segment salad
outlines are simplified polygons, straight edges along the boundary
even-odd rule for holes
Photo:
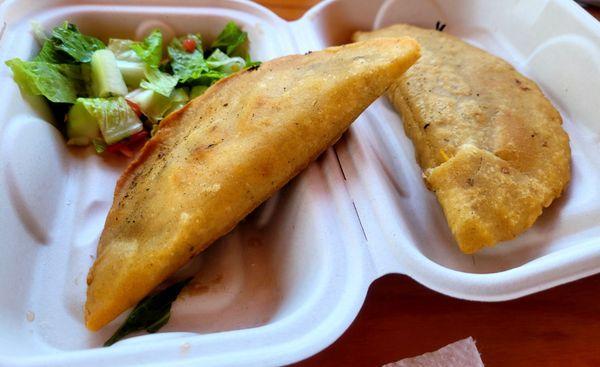
[[[42,48],[30,62],[15,58],[5,62],[12,71],[15,81],[25,93],[45,97],[58,120],[65,123],[59,126],[65,135],[69,145],[84,146],[92,145],[99,154],[104,152],[119,153],[131,158],[134,149],[142,144],[158,129],[163,118],[182,107],[190,100],[204,93],[209,86],[221,79],[245,68],[260,64],[251,60],[247,52],[247,33],[243,31],[233,22],[229,22],[218,36],[208,47],[203,46],[201,34],[191,34],[174,38],[165,46],[162,33],[159,29],[153,30],[142,42],[126,39],[110,39],[107,45],[97,38],[82,34],[74,24],[66,22],[46,33],[38,24],[33,24],[33,31]]]

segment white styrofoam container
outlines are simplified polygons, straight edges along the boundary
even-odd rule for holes
[[[300,20],[287,23],[260,5],[232,0],[148,0],[142,4],[136,1],[8,0],[0,6],[0,59],[29,58],[38,50],[29,27],[33,19],[50,28],[66,19],[78,24],[82,31],[103,38],[140,36],[153,27],[161,27],[167,36],[199,31],[210,40],[228,20],[234,20],[250,33],[252,58],[262,60],[348,42],[352,32],[405,22],[431,28],[440,20],[449,32],[508,60],[527,76],[535,80],[560,111],[571,139],[573,179],[566,193],[548,208],[531,229],[513,241],[467,256],[457,250],[435,196],[424,187],[410,141],[406,138],[399,118],[385,99],[377,100],[352,126],[342,140],[229,234],[196,259],[186,272],[199,271],[197,288],[174,303],[171,321],[160,333],[129,338],[108,349],[99,347],[123,320],[123,316],[96,334],[86,330],[82,322],[86,275],[93,258],[106,213],[111,205],[114,183],[126,164],[118,159],[102,158],[88,151],[67,149],[59,132],[50,124],[52,117],[41,99],[21,95],[4,63],[0,68],[0,366],[151,365],[187,366],[210,365],[279,365],[301,360],[326,347],[342,334],[357,314],[370,283],[385,273],[402,273],[435,290],[451,296],[474,300],[495,301],[515,298],[600,272],[600,127],[597,111],[600,100],[600,25],[574,3],[560,0],[504,1],[466,0],[326,1],[314,7]]]

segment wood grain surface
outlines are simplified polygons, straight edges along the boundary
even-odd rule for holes
[[[600,367],[600,274],[513,301],[493,303],[470,302],[447,297],[425,288],[408,277],[397,275],[387,275],[372,284],[362,309],[354,322],[341,338],[325,350],[296,366],[375,366],[435,350],[454,341],[470,336],[475,339],[486,367],[503,366],[579,366]],[[296,19],[318,0],[260,0],[261,3],[288,20]],[[591,7],[587,10],[600,20],[600,9]]]

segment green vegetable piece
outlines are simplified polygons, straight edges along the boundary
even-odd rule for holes
[[[74,104],[68,112],[67,119],[66,131],[68,139],[67,144],[71,145],[86,146],[101,137],[98,123],[94,117],[88,111],[82,102],[79,101]]]
[[[101,154],[106,150],[107,146],[105,142],[101,139],[93,139],[92,141],[92,145],[93,145],[95,150],[97,154]]]
[[[40,51],[32,61],[38,61],[58,64],[63,63],[69,63],[71,60],[71,58],[63,52],[56,48],[51,40],[45,40]]]
[[[139,87],[141,82],[145,77],[145,72],[146,68],[145,64],[122,60],[117,59],[116,63],[127,86],[131,88],[135,88]]]
[[[217,48],[226,53],[227,55],[232,56],[236,50],[246,42],[247,38],[247,33],[243,31],[232,21],[229,21],[226,25],[217,38],[211,45],[212,48]]]
[[[256,68],[260,66],[262,62],[260,61],[252,61],[249,55],[248,54],[245,58],[246,68]]]
[[[143,127],[142,123],[123,97],[115,97],[111,98],[78,98],[76,104],[81,104],[96,122],[101,132],[105,142],[110,145],[141,131]]]
[[[208,86],[202,85],[198,85],[193,87],[192,86],[190,93],[190,99],[193,99],[203,94],[208,88]]]
[[[6,65],[11,68],[16,82],[22,90],[28,94],[45,96],[49,101],[60,103],[74,103],[78,94],[81,95],[85,94],[85,87],[82,78],[81,69],[78,65],[56,64],[52,64],[47,62],[35,61],[29,62],[17,58],[6,61]]]
[[[153,295],[148,296],[141,300],[131,312],[125,322],[104,344],[105,347],[113,344],[130,334],[138,331],[145,330],[150,333],[154,333],[167,323],[170,317],[171,306],[183,288],[193,279],[189,278],[172,285],[165,289]]]
[[[184,88],[176,88],[173,92],[170,97],[171,103],[171,107],[165,112],[165,116],[166,116],[180,109],[187,104],[189,100],[189,96],[188,91]]]
[[[224,53],[220,49],[216,49],[211,55],[210,57],[206,59],[207,64],[211,69],[215,69],[228,75],[241,70],[246,66],[246,61],[242,58],[238,56],[230,57]]]
[[[145,71],[145,75],[146,79],[141,82],[140,86],[145,89],[152,90],[166,97],[169,97],[174,89],[178,82],[178,77],[170,75],[161,71],[157,69],[147,67]]]
[[[148,117],[153,122],[157,122],[162,119],[166,112],[172,105],[171,99],[155,92],[151,90],[141,89],[137,89],[128,94],[126,98],[132,102],[136,103],[140,108],[144,115]]]
[[[135,42],[131,40],[121,39],[109,39],[108,49],[112,51],[117,61],[117,65],[120,70],[126,85],[132,88],[136,88],[139,87],[140,83],[145,77],[145,72],[146,66],[136,53],[131,47]]]
[[[186,88],[176,88],[173,92],[170,97],[172,102],[177,103],[186,103],[189,99],[189,97],[188,92]]]
[[[74,62],[86,63],[91,61],[92,54],[97,50],[104,49],[105,47],[104,43],[97,38],[81,34],[75,25],[67,22],[64,22],[61,26],[55,27],[52,31],[51,41],[56,49],[64,52],[72,58]]]
[[[188,34],[187,36],[176,38],[174,38],[168,47],[168,52],[171,59],[171,67],[175,76],[177,76],[181,83],[185,83],[192,82],[199,78],[204,73],[210,71],[204,59],[204,57],[200,35]],[[186,39],[192,39],[196,44],[196,49],[191,53],[186,51],[183,47],[183,41]]]
[[[133,40],[125,39],[109,39],[109,43],[107,48],[112,51],[116,58],[120,60],[143,63],[142,60],[132,48],[132,46],[137,43]]]
[[[195,82],[199,85],[204,85],[209,86],[213,84],[219,80],[228,76],[228,74],[217,70],[211,70],[207,72],[202,74]]]
[[[82,81],[84,90],[78,93],[78,97],[84,97],[93,96],[94,92],[92,88],[92,84],[91,65],[90,63],[86,63],[82,64],[79,64],[80,70],[81,70],[80,77]]]
[[[159,65],[162,59],[162,44],[163,38],[162,34],[160,30],[156,29],[151,32],[144,40],[143,42],[134,42],[130,47],[144,63],[153,68],[158,68]]]
[[[109,49],[102,49],[94,52],[91,59],[91,79],[94,96],[99,97],[124,96],[128,91],[114,55]]]

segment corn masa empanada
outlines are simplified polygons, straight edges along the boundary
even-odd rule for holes
[[[446,33],[401,24],[370,32],[356,32],[354,40],[409,36],[416,39],[422,46],[422,56],[389,90],[388,97],[402,117],[406,134],[413,142],[417,159],[423,170],[426,183],[436,195],[443,209],[450,228],[461,250],[466,253],[472,253],[484,247],[513,238],[530,227],[552,201],[561,195],[570,178],[570,148],[567,134],[563,129],[561,116],[543,94],[536,84],[519,73],[505,61]]]
[[[146,145],[120,178],[115,189],[114,201],[99,242],[96,259],[89,273],[85,311],[86,327],[96,331],[137,302],[215,240],[228,232],[250,212],[303,169],[322,152],[336,141],[361,112],[387,89],[419,56],[419,45],[410,38],[366,41],[302,55],[288,56],[264,63],[257,69],[250,69],[219,81],[204,94],[164,120],[158,132]]]

